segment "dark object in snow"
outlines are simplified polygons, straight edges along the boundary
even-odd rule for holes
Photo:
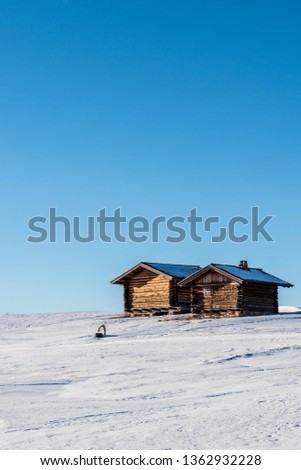
[[[106,327],[104,324],[100,326],[95,334],[95,337],[101,338],[106,336]]]

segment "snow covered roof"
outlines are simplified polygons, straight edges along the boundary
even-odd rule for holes
[[[156,263],[144,262],[144,264],[148,265],[161,272],[173,277],[182,278],[182,279],[187,277],[191,275],[197,271],[201,268],[199,265],[190,265],[174,264]]]
[[[257,268],[252,268],[244,269],[234,265],[217,264],[213,263],[209,265],[192,274],[192,275],[181,281],[180,281],[179,285],[185,285],[194,279],[205,273],[211,269],[215,269],[223,272],[237,279],[247,282],[255,282],[272,284],[281,286],[286,287],[292,287],[293,285],[279,278],[265,272],[261,269]]]
[[[243,269],[237,266],[231,265],[226,265],[214,264],[217,268],[242,280],[247,281],[262,282],[266,283],[279,285],[287,287],[291,287],[291,284],[279,278],[265,272],[261,269],[257,268],[253,268]]]
[[[135,270],[143,268],[148,269],[156,273],[160,274],[164,274],[170,278],[174,278],[183,279],[187,277],[200,270],[202,268],[198,265],[194,265],[172,264],[160,263],[144,262],[140,262],[132,268],[111,281],[114,284],[123,283],[126,277],[132,275]]]

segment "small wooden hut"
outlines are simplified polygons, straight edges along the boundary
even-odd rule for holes
[[[178,285],[179,281],[199,270],[201,266],[195,265],[188,265],[170,264],[141,262],[110,282],[114,284],[120,284],[124,286],[124,313],[130,315],[155,315],[169,313],[182,313],[190,311],[190,285],[182,287]]]
[[[214,317],[260,315],[274,314],[278,313],[278,286],[289,287],[293,287],[291,284],[265,272],[261,269],[255,268],[249,268],[247,261],[241,261],[239,266],[215,264],[211,264],[197,271],[185,279],[179,282],[179,286],[186,287],[191,286],[191,312],[195,315],[199,315],[205,317]]]

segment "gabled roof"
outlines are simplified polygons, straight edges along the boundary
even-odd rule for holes
[[[167,274],[173,277],[181,278],[185,278],[189,276],[201,268],[199,265],[188,265],[176,264],[154,263],[149,263],[148,261],[147,265],[152,267],[165,274]]]
[[[140,262],[132,268],[111,281],[114,284],[122,284],[125,280],[126,277],[130,276],[137,270],[142,268],[147,269],[155,273],[164,275],[171,279],[173,278],[182,279],[187,277],[200,270],[200,265],[190,265],[174,264],[156,263],[144,262]]]
[[[261,269],[257,268],[252,268],[244,269],[237,266],[233,265],[216,264],[212,263],[194,273],[190,276],[183,280],[179,282],[179,286],[184,286],[188,284],[196,278],[197,278],[204,274],[208,271],[212,269],[225,275],[241,282],[250,282],[271,284],[286,287],[293,287],[293,285],[279,278],[265,272]]]
[[[217,268],[242,280],[246,281],[263,282],[267,283],[274,284],[286,287],[292,287],[293,285],[285,281],[266,272],[261,269],[257,268],[242,269],[237,266],[229,265],[224,265],[214,264]]]

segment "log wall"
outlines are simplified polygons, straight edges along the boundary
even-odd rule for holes
[[[273,285],[258,283],[239,283],[218,273],[212,272],[206,274],[201,278],[194,281],[191,292],[191,309],[193,314],[206,317],[263,315],[268,314],[274,314],[278,312],[278,287]]]
[[[177,305],[183,309],[181,310],[190,311],[191,303],[191,287],[189,286],[181,287],[177,286]]]
[[[210,271],[206,273],[199,279],[195,281],[197,282],[195,283],[202,284],[222,284],[231,282],[230,278],[222,274],[215,271]]]
[[[253,283],[243,284],[241,287],[241,291],[239,301],[239,306],[242,311],[243,315],[269,314],[273,314],[278,313],[278,291],[277,286],[267,284]]]
[[[208,275],[205,283],[203,278],[195,282],[192,288],[191,300],[192,306],[192,314],[199,314],[206,313],[229,314],[238,315],[238,301],[239,283],[230,280],[230,279],[223,276],[219,277],[213,276],[211,280],[216,282],[210,282],[210,277]]]
[[[124,302],[125,312],[130,311],[148,309],[153,309],[170,308],[171,281],[166,276],[160,275],[144,269],[132,276],[124,285]]]

